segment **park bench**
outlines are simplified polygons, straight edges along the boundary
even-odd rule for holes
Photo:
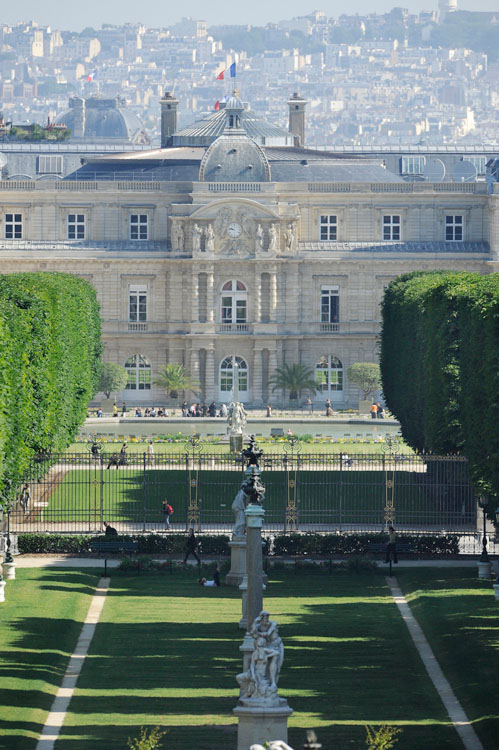
[[[284,434],[283,428],[271,428],[270,432],[271,436],[276,437],[283,436]]]
[[[414,554],[415,550],[413,544],[409,542],[398,542],[398,540],[396,544],[397,556],[408,554]],[[384,559],[386,554],[386,543],[373,542],[368,544],[368,552],[374,555],[378,554],[382,554]],[[390,554],[389,566],[390,564],[390,577],[392,574],[392,560]]]
[[[104,574],[107,578],[107,555],[114,553],[137,552],[138,548],[138,541],[121,540],[118,538],[114,539],[100,539],[90,542],[90,551],[104,554],[104,561],[105,563]]]

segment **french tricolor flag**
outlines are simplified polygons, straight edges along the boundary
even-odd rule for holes
[[[96,79],[97,75],[97,71],[95,69],[92,73],[88,74],[87,79],[88,82],[90,82]]]

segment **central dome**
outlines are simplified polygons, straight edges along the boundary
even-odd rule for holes
[[[235,129],[233,133],[226,130],[224,135],[220,136],[207,150],[201,162],[199,173],[199,180],[213,182],[255,182],[270,181],[270,168],[267,158],[259,145],[240,130]]]

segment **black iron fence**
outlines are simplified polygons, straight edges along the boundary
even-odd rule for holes
[[[243,463],[239,456],[201,452],[194,449],[186,453],[150,456],[146,453],[134,453],[122,461],[113,454],[69,453],[40,456],[34,461],[26,478],[29,489],[29,503],[17,501],[11,511],[11,529],[15,532],[101,532],[106,520],[121,531],[167,531],[162,505],[164,498],[172,505],[171,529],[181,531],[191,526],[199,530],[229,533],[233,523],[232,503],[242,481]],[[261,461],[262,481],[266,488],[264,531],[376,531],[393,522],[400,531],[451,532],[474,535],[477,529],[477,505],[469,479],[467,463],[463,457],[423,457],[393,454],[352,456],[324,454],[307,454],[291,451],[286,454],[269,454]]]

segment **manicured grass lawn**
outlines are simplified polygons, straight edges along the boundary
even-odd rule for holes
[[[367,443],[348,442],[339,443],[322,442],[318,443],[300,442],[300,450],[302,454],[325,454],[336,455],[347,452],[351,455],[379,455],[383,452],[382,447],[384,443],[375,442]],[[155,455],[163,455],[178,454],[184,456],[186,445],[183,441],[179,443],[154,443],[154,449]],[[258,446],[268,455],[273,454],[281,455],[289,445],[285,439],[267,442],[257,438]],[[206,442],[201,439],[204,454],[229,454],[229,447],[227,443],[221,444]],[[147,443],[128,440],[128,453],[147,454]],[[87,443],[72,443],[65,453],[79,453],[88,454]],[[103,448],[106,453],[118,452],[122,446],[121,442],[103,442]],[[414,455],[413,449],[403,443],[399,443],[396,450],[401,454]],[[398,431],[394,427],[393,435]]]
[[[35,747],[55,694],[61,682],[70,656],[75,646],[98,578],[90,572],[31,569],[18,569],[16,580],[7,582],[5,603],[0,604],[0,746],[4,750],[31,750]]]
[[[138,577],[113,577],[113,584],[57,749],[90,750],[101,745],[111,749],[125,748],[127,737],[137,735],[141,725],[160,725],[169,729],[165,745],[168,750],[234,748],[236,740],[235,725],[231,712],[238,698],[234,676],[242,667],[238,649],[243,636],[235,624],[240,616],[239,594],[234,589],[202,590],[192,574],[177,573],[172,576]],[[446,714],[408,637],[407,630],[389,596],[381,574],[366,575],[305,576],[285,575],[271,583],[264,604],[278,621],[287,651],[279,688],[295,711],[289,722],[291,743],[296,749],[303,744],[305,728],[317,727],[324,748],[364,747],[364,724],[391,723],[404,727],[403,748],[436,747],[451,750],[459,746],[454,730],[446,725]]]
[[[231,712],[237,701],[235,676],[241,669],[240,597],[236,588],[202,589],[196,581],[197,570],[167,574],[113,574],[110,591],[55,750],[124,750],[128,737],[137,737],[141,726],[162,726],[168,730],[164,745],[169,750],[223,750],[236,747],[236,723]],[[289,722],[289,743],[297,749],[303,745],[305,728],[315,728],[325,750],[365,747],[365,725],[390,724],[401,727],[399,750],[454,750],[462,746],[417,654],[380,571],[366,573],[336,572],[332,575],[273,571],[264,603],[278,623],[286,648],[279,690],[295,711]],[[70,570],[18,570],[18,580],[8,583],[8,603],[1,605],[2,679],[0,691],[0,748],[7,750],[32,750],[76,640],[97,579],[93,574]],[[489,583],[478,581],[469,569],[397,570],[398,578],[446,674],[487,749],[497,747],[499,716],[495,686],[499,665],[497,609]]]
[[[48,498],[49,506],[44,511],[44,521],[98,521],[101,514],[101,492],[102,490],[102,518],[120,521],[162,523],[161,501],[166,496],[174,508],[173,523],[186,523],[188,490],[186,469],[140,469],[129,466],[120,468],[69,470],[60,484],[56,485]],[[358,470],[354,468],[341,472],[336,470],[320,471],[300,470],[298,479],[299,517],[301,523],[326,523],[342,524],[355,523],[384,524],[385,476],[384,471]],[[398,524],[440,524],[454,527],[463,509],[463,500],[458,496],[447,498],[445,508],[436,507],[434,496],[419,482],[421,475],[401,470],[396,473],[395,484],[397,518]],[[233,523],[231,505],[242,478],[240,471],[202,469],[197,476],[202,524]],[[267,523],[284,523],[287,492],[286,472],[265,470],[262,477],[266,487],[265,507]]]
[[[400,578],[400,582],[414,613],[423,629],[447,678],[487,750],[499,747],[499,712],[498,695],[499,653],[499,605],[494,599],[490,582],[479,580],[474,569],[446,569],[440,572],[427,570],[407,571]]]

